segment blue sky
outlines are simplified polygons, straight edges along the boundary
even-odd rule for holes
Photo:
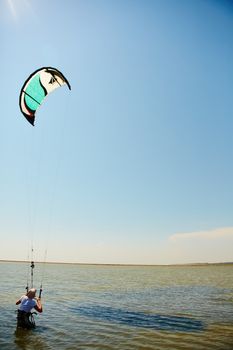
[[[93,1],[0,0],[1,81],[0,182],[1,204],[0,216],[2,241],[0,255],[2,259],[26,259],[32,241],[36,259],[41,260],[47,248],[47,261],[158,264],[227,261],[233,261],[233,191],[232,180],[233,138],[233,101],[232,97],[233,79],[233,7],[230,1],[199,0],[193,1],[176,0],[134,1]],[[34,129],[19,112],[18,98],[21,87],[28,76],[35,70],[44,66],[51,66],[60,69],[71,84],[72,90],[62,87],[49,96],[38,111]]]

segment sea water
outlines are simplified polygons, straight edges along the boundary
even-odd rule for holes
[[[16,307],[15,302],[24,292],[27,280],[31,278],[27,263],[0,262],[0,350],[22,349],[29,350],[63,349],[76,350],[88,349],[111,350],[115,349],[130,350],[168,349],[175,350],[206,350],[210,349],[219,350],[233,350],[233,265],[173,266],[117,266],[61,264],[36,264],[34,271],[34,285],[39,288],[42,279],[43,285],[42,301],[44,308],[44,312],[35,316],[37,328],[33,330],[16,329]]]

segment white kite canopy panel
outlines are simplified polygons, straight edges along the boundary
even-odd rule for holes
[[[65,84],[66,84],[71,91],[71,87],[68,81],[60,71],[55,68],[49,67],[44,67],[37,70],[31,74],[25,82],[21,90],[19,99],[19,103],[21,111],[24,115],[27,120],[33,125],[35,120],[35,114],[38,108],[42,103],[46,96],[53,91],[58,88]]]

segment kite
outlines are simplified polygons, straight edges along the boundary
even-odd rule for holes
[[[71,91],[71,87],[68,81],[60,71],[55,68],[49,67],[44,67],[37,70],[31,74],[25,82],[21,90],[19,98],[19,104],[21,111],[27,120],[34,126],[35,117],[35,113],[42,103],[46,96],[56,89],[62,86],[62,85],[66,84]]]

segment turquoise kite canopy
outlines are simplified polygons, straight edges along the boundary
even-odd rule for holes
[[[60,71],[55,68],[49,67],[44,67],[37,70],[31,74],[25,82],[21,90],[19,98],[19,103],[21,111],[27,120],[34,126],[35,115],[36,111],[42,103],[46,96],[57,88],[61,87],[62,85],[66,84],[71,91],[71,87],[68,81]]]
[[[43,88],[40,83],[40,75],[39,73],[35,75],[31,80],[25,91],[25,101],[26,105],[31,109],[29,110],[36,110],[38,107],[42,102],[46,95],[46,94]]]

